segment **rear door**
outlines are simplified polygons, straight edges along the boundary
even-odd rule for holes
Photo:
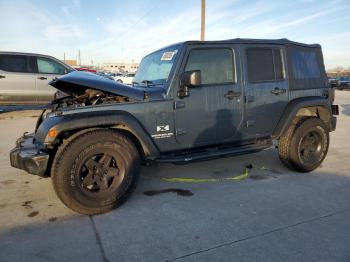
[[[250,138],[267,137],[271,135],[285,108],[288,102],[288,81],[286,72],[286,59],[284,47],[276,45],[271,46],[253,45],[244,45],[242,54],[245,66],[246,111],[246,133]]]
[[[0,54],[0,104],[20,104],[35,103],[36,99],[35,84],[35,76],[33,73],[33,67],[29,57],[24,55],[8,54]]]
[[[240,69],[239,64],[236,60],[236,49],[231,46],[225,46],[224,45],[207,47],[203,46],[191,46],[187,52],[185,62],[181,71],[201,70],[202,85],[189,89],[189,96],[182,99],[177,97],[175,100],[175,115],[176,137],[178,142],[187,147],[212,145],[240,139],[239,135],[242,121],[243,111],[242,90],[241,79],[236,75],[240,75]]]
[[[47,84],[55,78],[68,73],[68,69],[64,67],[61,63],[47,57],[36,56],[34,58],[37,69],[36,78],[36,86],[37,98],[39,103],[45,103],[50,101],[54,99],[54,95],[58,90]]]

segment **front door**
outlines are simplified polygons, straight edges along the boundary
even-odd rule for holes
[[[62,75],[66,73],[66,68],[54,60],[44,57],[37,56],[39,57],[35,57],[36,61],[37,68],[36,81],[36,89],[38,102],[45,103],[50,101],[54,99],[54,95],[58,90],[49,85],[49,84],[53,79]]]
[[[276,45],[272,46],[251,45],[243,47],[242,53],[242,57],[245,63],[245,80],[246,102],[246,135],[251,138],[270,137],[279,120],[288,102],[288,81],[286,71],[285,55],[284,48]]]
[[[242,121],[243,110],[242,87],[239,77],[236,76],[240,74],[240,68],[236,62],[235,48],[231,46],[207,47],[192,47],[187,51],[185,62],[181,71],[200,70],[202,85],[189,89],[189,96],[182,99],[175,97],[175,116],[176,138],[179,143],[189,147],[210,145],[239,139],[240,129]]]

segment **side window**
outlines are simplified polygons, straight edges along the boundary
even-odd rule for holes
[[[273,49],[274,59],[275,74],[276,80],[280,80],[284,79],[283,66],[281,53],[281,49],[277,48],[278,49]]]
[[[10,72],[29,72],[28,69],[28,60],[26,56],[20,55],[0,55],[0,70],[2,70]]]
[[[292,67],[295,79],[301,79],[320,78],[321,75],[320,70],[320,66],[317,59],[317,54],[313,51],[294,49],[292,52]]]
[[[58,63],[50,59],[45,58],[41,57],[37,57],[37,61],[38,71],[39,73],[54,74],[65,74],[66,72],[66,71],[65,67]]]
[[[280,48],[248,48],[246,53],[247,57],[248,71],[248,78],[249,82],[253,82],[278,81],[284,79],[283,72],[283,66],[281,52]]]
[[[220,48],[216,49],[195,49],[190,52],[186,66],[185,71],[197,70],[201,71],[202,84],[218,84],[231,83],[235,80],[233,58],[233,50],[226,48]]]

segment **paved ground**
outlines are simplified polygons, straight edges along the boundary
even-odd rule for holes
[[[179,261],[350,261],[350,147],[348,134],[350,130],[350,92],[337,92],[337,102],[342,105],[337,132],[332,133],[330,151],[322,167],[310,174],[299,174],[291,172],[282,166],[274,149],[255,154],[181,166],[163,164],[143,169],[139,186],[129,201],[117,210],[100,216],[89,217],[78,215],[63,206],[54,194],[50,179],[41,179],[9,167],[8,153],[16,138],[24,132],[33,129],[37,112],[33,111],[0,114],[0,261]],[[156,194],[152,196],[145,195],[144,191],[167,189],[184,189],[193,192],[184,196],[171,193]],[[217,178],[218,182],[166,182],[163,178],[188,178]],[[240,176],[249,163],[253,167],[249,172],[248,178],[240,180],[224,180],[225,177]]]

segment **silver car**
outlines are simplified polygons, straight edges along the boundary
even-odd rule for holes
[[[50,56],[35,54],[11,52],[0,52],[0,105],[40,104],[47,103],[53,99],[57,90],[47,84],[56,77],[74,71],[74,69],[55,58]]]

